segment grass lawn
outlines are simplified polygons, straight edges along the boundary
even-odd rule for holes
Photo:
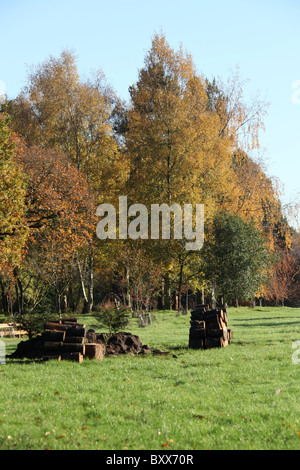
[[[134,318],[126,330],[139,335],[143,343],[172,353],[168,356],[125,356],[106,358],[102,361],[85,359],[83,363],[23,361],[6,359],[6,364],[0,365],[0,449],[38,450],[43,449],[146,450],[257,449],[276,450],[300,449],[300,403],[299,398],[300,364],[292,363],[293,341],[300,340],[300,309],[263,307],[254,309],[245,308],[229,309],[229,326],[233,331],[232,343],[226,348],[195,351],[188,349],[189,324],[190,316],[176,316],[176,312],[158,312],[156,321],[149,327],[139,328]],[[98,331],[105,331],[97,327],[92,316],[82,316],[79,320]],[[6,339],[6,353],[12,352],[18,340]]]

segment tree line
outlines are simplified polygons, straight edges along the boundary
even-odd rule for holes
[[[244,85],[237,72],[233,72],[227,82],[207,79],[197,71],[192,57],[181,48],[177,51],[171,48],[163,34],[155,34],[135,84],[129,87],[130,98],[128,103],[121,100],[107,82],[102,70],[85,80],[79,76],[76,54],[64,49],[59,57],[50,57],[43,63],[33,67],[28,75],[27,84],[16,98],[8,100],[1,106],[0,121],[0,308],[3,313],[32,313],[46,311],[68,312],[75,311],[91,312],[112,296],[135,312],[157,308],[185,310],[195,301],[234,305],[258,299],[271,303],[295,302],[299,296],[300,241],[298,232],[291,228],[283,214],[278,183],[267,175],[263,162],[252,156],[259,147],[259,135],[268,106],[257,98],[247,103],[243,96]],[[118,208],[118,197],[126,194],[129,204],[205,204],[205,243],[201,251],[186,251],[182,240],[144,240],[99,240],[96,236],[96,207],[102,203],[109,203]]]

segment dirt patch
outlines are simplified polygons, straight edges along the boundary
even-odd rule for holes
[[[37,337],[19,342],[15,351],[8,357],[18,359],[28,358],[29,359],[42,359],[44,354],[44,342],[41,336],[37,336]]]
[[[125,354],[130,354],[134,355],[139,354],[147,354],[151,352],[151,348],[147,345],[143,345],[139,337],[128,332],[121,332],[114,334],[110,336],[104,333],[97,333],[93,330],[89,330],[86,334],[86,343],[106,343],[106,351],[105,355],[107,356]]]

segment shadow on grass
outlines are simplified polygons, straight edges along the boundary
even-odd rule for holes
[[[262,327],[270,327],[277,328],[280,326],[286,327],[287,328],[294,325],[300,326],[300,322],[298,321],[288,322],[278,322],[274,323],[270,321],[271,322],[262,322],[258,321],[255,325],[251,324],[250,326],[249,323],[250,322],[244,323],[238,323],[237,326],[239,327],[252,328],[253,326]]]
[[[295,316],[291,316],[279,315],[279,316],[261,317],[263,316],[255,317],[256,318],[251,317],[247,317],[247,321],[252,322],[263,320],[274,320],[278,319],[291,320],[295,320]],[[239,322],[244,321],[245,321],[245,318],[234,318],[231,320]],[[300,314],[299,317],[300,319]]]

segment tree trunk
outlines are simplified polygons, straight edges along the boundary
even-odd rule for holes
[[[217,282],[213,281],[211,287],[211,294],[212,308],[215,309],[216,307],[216,283]]]
[[[164,294],[163,292],[164,298],[164,307],[166,310],[170,310],[171,308],[171,293],[170,280],[169,273],[167,273],[164,277]]]
[[[203,306],[205,303],[205,291],[204,287],[202,287],[201,296],[201,298],[202,302],[201,302]]]
[[[181,291],[182,287],[183,271],[183,262],[181,262],[180,269],[179,277],[178,292],[178,312],[182,311],[181,310]]]
[[[85,287],[84,280],[80,263],[78,259],[76,261],[78,269],[80,279],[80,283],[83,296],[84,300],[83,313],[89,313],[92,311],[93,305],[93,291],[94,287],[93,266],[94,261],[93,256],[93,251],[91,247],[90,250],[88,257],[88,285],[87,290]]]
[[[132,308],[132,305],[130,291],[130,269],[128,265],[127,265],[125,269],[126,287],[126,303],[129,308]]]
[[[7,297],[5,293],[5,291],[4,284],[3,284],[1,276],[0,277],[0,283],[2,298],[2,309],[4,313],[7,313],[8,311],[8,304]]]
[[[24,310],[24,302],[23,287],[20,279],[18,275],[18,268],[14,268],[13,273],[16,283],[16,293],[18,305],[18,312],[19,314],[23,314]]]
[[[88,295],[88,303],[89,301],[88,308],[88,313],[92,312],[93,306],[94,297],[93,299],[94,285],[94,262],[93,251],[91,250],[89,258],[89,276]]]
[[[85,304],[89,303],[88,302],[88,300],[84,283],[84,281],[81,266],[79,261],[77,257],[76,262],[77,266],[79,275],[80,282],[82,293],[84,300]]]
[[[185,312],[186,316],[188,314],[189,306],[189,301],[188,286],[186,289],[186,299]]]

